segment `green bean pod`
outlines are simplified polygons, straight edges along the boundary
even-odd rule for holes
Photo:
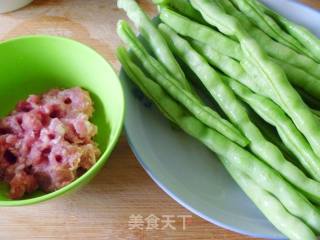
[[[245,85],[250,87],[253,91],[261,93],[266,90],[258,84],[259,80],[248,75],[247,73],[238,61],[235,60],[216,51],[211,45],[207,44],[203,44],[202,42],[195,40],[191,40],[192,47],[198,51],[202,56],[204,56],[209,63],[220,70],[225,74],[239,81]],[[259,78],[259,76],[256,77]]]
[[[248,145],[248,141],[241,133],[241,132],[228,121],[222,118],[218,113],[214,111],[210,108],[203,105],[194,95],[180,87],[177,80],[167,73],[165,68],[155,59],[151,56],[139,41],[129,26],[125,21],[119,21],[117,31],[122,40],[129,45],[133,52],[141,62],[144,67],[148,72],[149,74],[153,76],[162,87],[167,90],[172,97],[183,105],[191,112],[201,121],[208,126],[224,134],[233,141],[237,143],[242,146]]]
[[[166,5],[168,5],[185,16],[194,20],[202,24],[206,24],[205,20],[203,19],[201,14],[193,8],[189,2],[189,0],[170,0],[168,4]]]
[[[209,27],[198,23],[193,21],[188,18],[181,15],[167,8],[161,8],[160,17],[161,21],[169,26],[174,30],[180,34],[186,36],[196,39],[201,39],[201,41],[209,42],[213,42],[213,47],[218,51],[223,51],[221,52],[228,56],[237,59],[242,59],[242,52],[239,44],[235,41],[229,38],[217,31],[216,31]]]
[[[167,68],[167,70],[177,78],[185,89],[190,90],[192,89],[185,77],[184,73],[177,62],[166,44],[166,42],[148,17],[134,0],[118,0],[118,8],[124,9],[129,17],[139,29],[142,35],[147,41],[152,49],[154,53],[162,64]]]
[[[251,176],[261,188],[269,192],[279,199],[279,201],[294,212],[293,214],[304,221],[312,228],[316,230],[320,230],[320,215],[317,209],[295,189],[289,184],[275,171],[267,165],[262,162],[253,155],[214,130],[207,127],[196,118],[191,115],[181,106],[171,99],[158,84],[147,78],[137,66],[129,59],[129,54],[121,47],[118,51],[118,56],[125,70],[129,76],[140,88],[141,85],[141,90],[146,92],[156,104],[161,111],[166,113],[174,122],[188,134],[199,140],[210,149],[228,160],[228,164],[242,172],[250,173]],[[306,231],[307,227],[302,228],[298,221],[292,221],[293,216],[281,214],[283,226],[287,226],[291,233],[297,236],[301,235],[306,238],[315,239],[312,235],[312,231]],[[270,214],[280,214],[275,211],[263,211],[271,218]],[[279,224],[276,220],[273,224]]]

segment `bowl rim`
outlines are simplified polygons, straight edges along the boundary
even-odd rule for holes
[[[90,181],[92,176],[93,178],[95,174],[97,174],[107,161],[114,148],[118,141],[124,127],[125,111],[126,105],[123,87],[118,75],[112,65],[100,54],[92,48],[78,41],[69,38],[50,35],[37,34],[33,35],[25,35],[12,38],[8,39],[9,40],[0,41],[0,45],[14,42],[27,39],[46,39],[57,40],[67,42],[78,45],[92,52],[99,58],[104,61],[107,67],[109,67],[117,81],[115,81],[119,88],[119,92],[121,101],[120,106],[120,118],[117,125],[116,124],[116,129],[105,150],[94,165],[87,171],[84,174],[67,185],[53,192],[44,194],[45,195],[25,199],[17,200],[0,200],[0,207],[10,207],[30,205],[42,202],[61,196],[70,191],[74,190],[80,186],[86,180]]]

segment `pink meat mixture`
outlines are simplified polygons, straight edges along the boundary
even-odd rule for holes
[[[54,191],[68,184],[78,177],[84,171],[94,165],[100,153],[96,143],[91,139],[97,134],[97,127],[89,121],[93,113],[93,104],[88,92],[87,92],[78,87],[64,90],[54,89],[40,96],[33,95],[29,96],[27,100],[19,102],[13,112],[8,116],[0,120],[0,178],[10,184],[10,197],[13,199],[20,199],[27,193],[31,193],[38,189],[48,192]]]

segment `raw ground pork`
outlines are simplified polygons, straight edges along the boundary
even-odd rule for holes
[[[90,168],[96,161],[101,153],[92,139],[97,133],[97,127],[90,122],[89,120],[93,112],[93,104],[88,93],[80,88],[74,88],[63,90],[54,89],[40,96],[32,95],[26,100],[18,103],[14,111],[8,116],[0,120],[0,178],[10,184],[10,197],[13,199],[20,199],[27,193],[31,193],[38,189],[48,192],[54,191],[70,183],[82,172]]]

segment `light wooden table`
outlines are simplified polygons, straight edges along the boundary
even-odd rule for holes
[[[155,184],[141,167],[134,156],[127,143],[123,136],[106,166],[92,182],[78,192],[38,205],[19,208],[0,208],[0,240],[15,239],[105,239],[115,240],[120,239],[145,240],[170,239],[174,240],[203,239],[220,240],[224,239],[233,240],[250,239],[247,237],[238,235],[213,225],[192,214],[178,204],[168,196]],[[2,40],[21,35],[30,34],[50,34],[70,37],[91,46],[99,52],[119,71],[120,66],[115,57],[115,49],[120,42],[115,33],[116,23],[120,18],[125,18],[124,13],[116,8],[115,0],[36,0],[33,4],[19,11],[8,14],[0,15],[0,39]],[[131,215],[140,215],[146,217],[152,214],[162,219],[167,215],[175,215],[173,226],[177,229],[151,230],[128,229],[129,220]],[[149,0],[140,0],[141,5],[152,15],[156,12]],[[182,219],[177,217],[179,215],[192,215],[192,219],[187,221],[186,230],[182,230]],[[310,5],[320,8],[320,0],[304,0]]]

